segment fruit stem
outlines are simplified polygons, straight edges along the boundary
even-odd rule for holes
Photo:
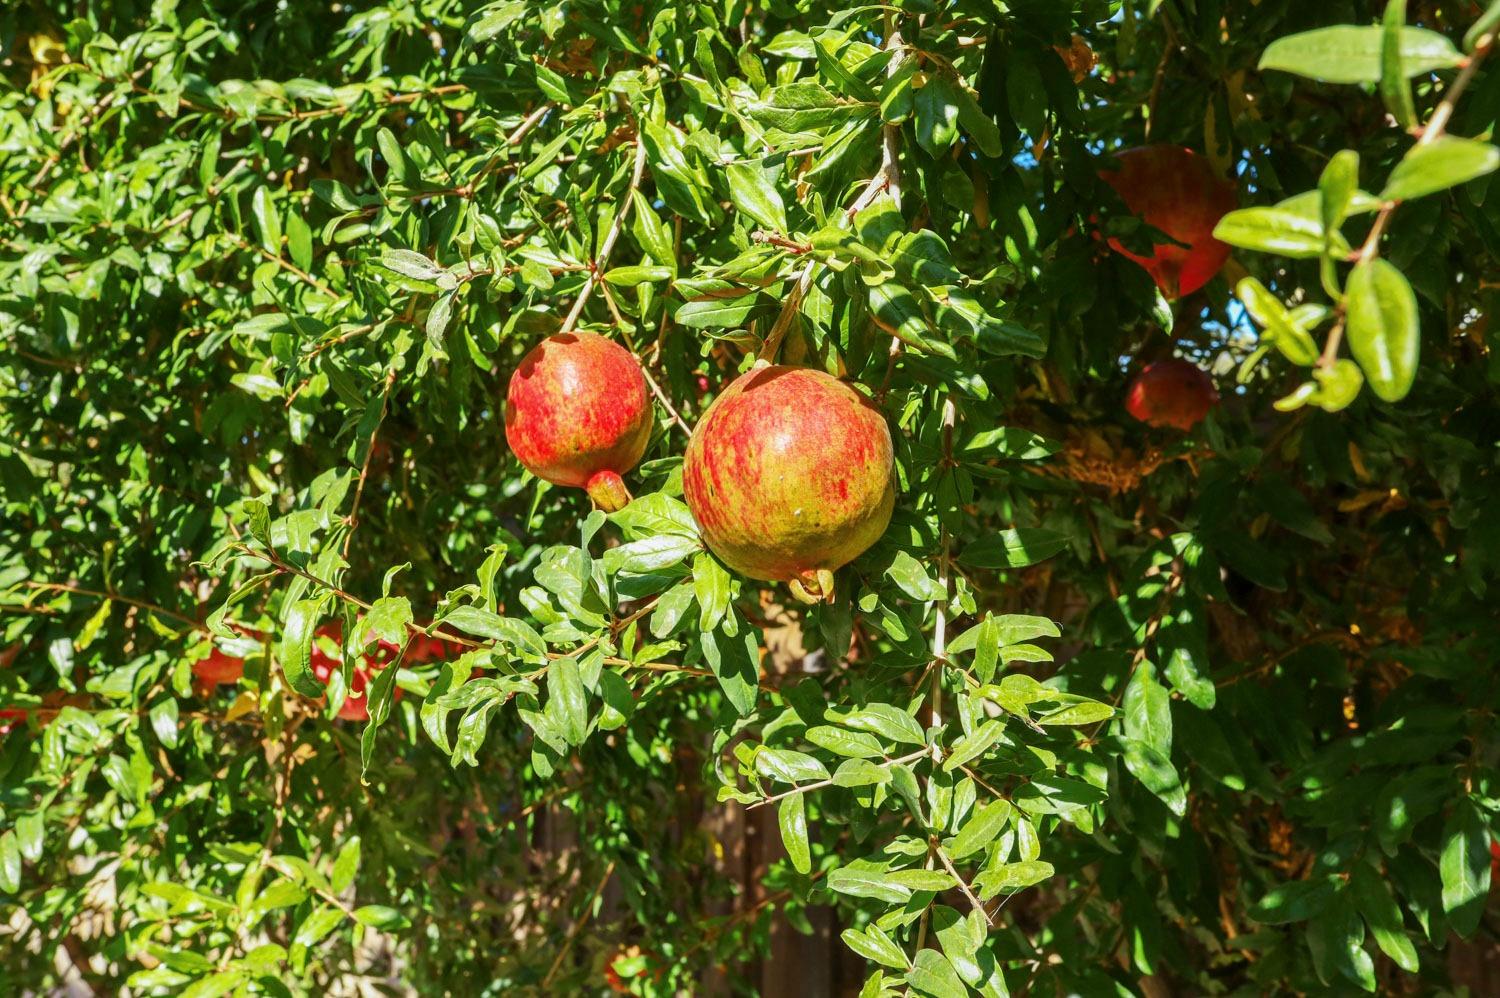
[[[597,508],[607,513],[615,512],[630,503],[632,497],[620,476],[614,471],[606,469],[595,473],[589,480],[586,486],[586,491]]]

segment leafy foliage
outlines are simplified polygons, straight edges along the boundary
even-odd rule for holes
[[[1196,993],[1444,988],[1449,939],[1488,932],[1489,842],[1500,810],[1493,735],[1500,559],[1494,444],[1500,370],[1489,325],[1500,224],[1492,199],[1496,9],[1455,19],[1456,4],[1214,4],[1199,0],[859,6],[430,0],[320,6],[171,0],[150,5],[35,2],[1,12],[0,276],[0,697],[11,729],[0,745],[0,891],[18,911],[0,934],[0,967],[16,991],[57,985],[65,966],[106,993],[314,993],[368,974],[432,991],[669,992],[765,946],[772,923],[834,906],[846,947],[869,964],[864,994],[1150,993],[1154,976]],[[763,353],[856,382],[888,416],[898,453],[898,508],[887,536],[840,574],[832,603],[792,609],[783,590],[734,576],[705,549],[681,494],[681,449],[713,394]],[[500,397],[518,358],[563,327],[606,330],[640,356],[660,402],[658,430],[625,508],[609,516],[526,475],[504,449]],[[1160,238],[1097,177],[1109,152],[1147,141],[1192,145],[1239,182],[1241,205],[1216,230],[1241,252],[1204,291],[1173,303],[1105,238],[1147,251]],[[1194,434],[1145,429],[1120,413],[1129,369],[1176,352],[1214,370],[1227,399]],[[727,808],[774,807],[786,857],[765,874],[768,904],[721,916],[733,889],[698,818],[714,797]],[[550,854],[534,835],[541,814],[565,815],[579,849]],[[243,677],[215,687],[194,670],[211,653],[243,662]]]

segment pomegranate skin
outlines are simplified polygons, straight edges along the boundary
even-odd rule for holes
[[[1205,371],[1188,361],[1176,358],[1149,364],[1132,382],[1127,393],[1126,408],[1130,415],[1142,422],[1155,427],[1170,427],[1185,431],[1191,430],[1219,400],[1211,377]]]
[[[609,512],[622,507],[631,499],[620,476],[638,464],[647,447],[654,420],[649,392],[637,358],[622,346],[595,334],[583,332],[556,335],[535,346],[525,357],[509,381],[505,411],[506,439],[526,470],[553,484],[585,488],[597,506]]]
[[[194,676],[203,687],[210,689],[216,685],[237,683],[243,676],[244,660],[229,655],[217,648],[213,648],[206,657],[193,663],[191,667]]]
[[[1207,159],[1185,148],[1163,144],[1135,148],[1115,155],[1114,168],[1101,171],[1099,176],[1119,195],[1131,212],[1184,246],[1158,242],[1151,257],[1130,252],[1116,239],[1109,239],[1110,248],[1144,267],[1167,298],[1175,298],[1200,289],[1218,272],[1230,255],[1230,247],[1211,235],[1220,218],[1238,206],[1234,185],[1218,177]]]
[[[895,504],[893,448],[888,426],[880,410],[851,387],[820,371],[786,366],[763,366],[744,374],[723,390],[696,426],[686,452],[683,473],[684,495],[710,549],[732,569],[753,579],[790,582],[793,594],[809,603],[832,596],[833,571],[859,556],[886,531]]]

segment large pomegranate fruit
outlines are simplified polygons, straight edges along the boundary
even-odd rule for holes
[[[1142,256],[1126,249],[1116,238],[1108,240],[1111,248],[1144,267],[1167,297],[1174,298],[1198,290],[1218,272],[1230,255],[1230,246],[1212,237],[1213,230],[1223,216],[1238,206],[1234,186],[1218,176],[1206,159],[1185,148],[1171,145],[1153,145],[1124,151],[1115,156],[1113,165],[1099,174],[1135,215],[1184,246],[1158,242],[1151,256]]]
[[[537,345],[525,357],[509,382],[505,412],[506,440],[524,467],[535,475],[554,484],[585,488],[597,507],[611,513],[631,501],[621,476],[638,462],[646,449],[653,423],[651,401],[643,373],[635,356],[618,344],[592,333],[567,333],[554,336]]]
[[[1126,408],[1134,418],[1154,427],[1172,427],[1185,431],[1192,429],[1218,401],[1218,395],[1210,376],[1200,368],[1185,360],[1173,358],[1150,364],[1133,380],[1128,390]]]
[[[686,452],[683,476],[684,495],[710,549],[731,568],[754,579],[788,582],[795,597],[809,603],[832,597],[833,571],[857,557],[882,535],[894,508],[893,449],[887,423],[877,408],[851,387],[822,372],[800,367],[760,365],[731,383],[710,406],[693,432]]]

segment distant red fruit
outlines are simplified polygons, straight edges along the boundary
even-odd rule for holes
[[[337,714],[340,719],[363,722],[369,719],[367,688],[379,672],[395,659],[400,650],[399,646],[382,640],[372,654],[365,657],[364,664],[355,666],[351,675],[348,693]],[[342,626],[336,621],[322,625],[316,632],[317,637],[329,639],[335,648],[326,651],[320,640],[314,640],[310,657],[310,664],[315,676],[326,685],[335,671],[341,668],[341,654],[338,648],[342,643]],[[398,686],[394,691],[394,700],[401,700],[403,691]]]
[[[665,969],[661,967],[652,968],[649,956],[638,946],[633,945],[615,953],[605,965],[605,983],[612,992],[619,994],[632,994],[631,984],[645,979],[649,975],[651,982],[661,982]]]
[[[687,447],[683,471],[684,495],[709,547],[726,565],[751,578],[787,582],[797,599],[810,603],[832,597],[833,571],[859,556],[885,532],[894,507],[893,448],[886,420],[878,408],[851,387],[821,371],[785,366],[764,366],[744,374],[724,389],[700,420]]]
[[[243,676],[244,659],[231,656],[217,648],[213,648],[206,657],[192,663],[192,672],[200,687],[209,692],[216,685],[237,683]]]
[[[1150,364],[1131,382],[1126,401],[1127,411],[1135,418],[1153,427],[1173,427],[1184,431],[1191,430],[1218,401],[1218,395],[1211,378],[1205,371],[1188,361],[1174,358]]]
[[[505,412],[506,440],[524,467],[535,475],[554,484],[585,488],[596,506],[610,513],[631,501],[621,475],[638,464],[647,446],[654,420],[649,392],[638,359],[621,345],[591,333],[558,334],[537,345],[525,357],[509,382]]]
[[[1102,170],[1100,176],[1120,196],[1132,213],[1184,246],[1158,242],[1151,256],[1142,256],[1126,249],[1116,238],[1108,240],[1111,248],[1144,267],[1169,299],[1197,291],[1216,274],[1228,258],[1231,248],[1211,235],[1220,218],[1238,206],[1234,186],[1217,175],[1207,160],[1186,148],[1162,144],[1131,149],[1114,156],[1114,168]]]
[[[14,727],[25,723],[29,712],[22,708],[6,708],[0,710],[0,737],[7,735]]]

